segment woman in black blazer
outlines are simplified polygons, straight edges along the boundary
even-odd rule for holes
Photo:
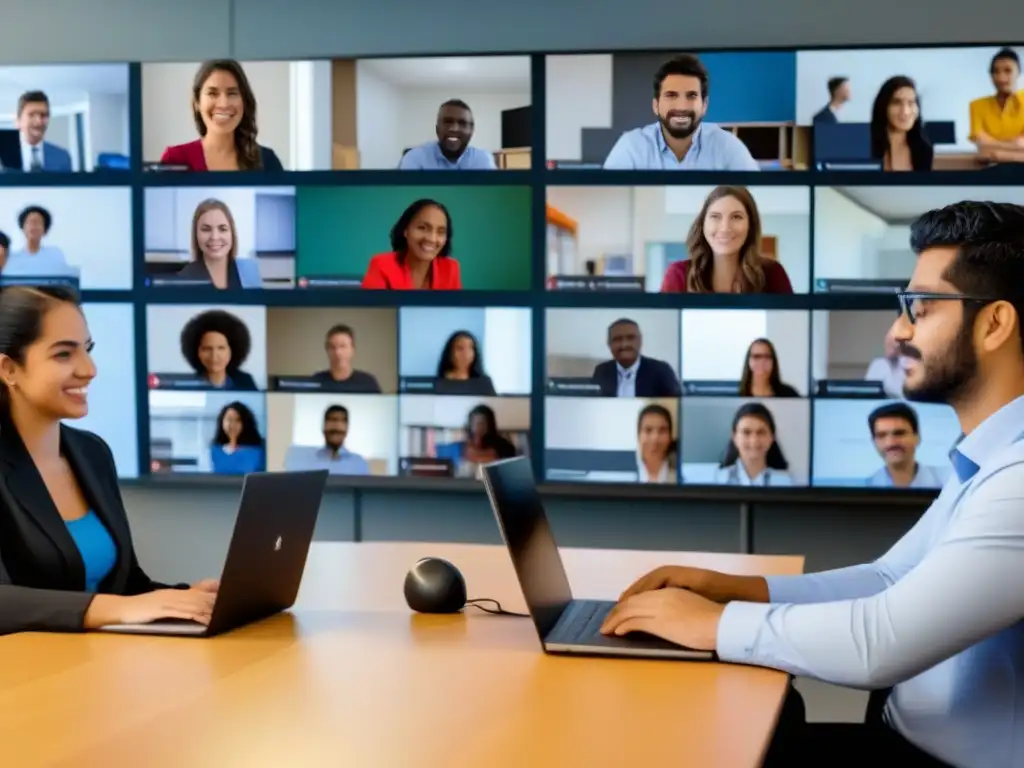
[[[166,617],[208,623],[218,585],[214,580],[172,587],[152,581],[138,564],[119,488],[113,456],[107,444],[96,435],[61,424],[62,419],[82,418],[88,412],[86,389],[97,373],[90,355],[92,343],[74,292],[64,287],[9,287],[0,292],[0,635],[19,631],[81,631],[113,624],[148,622]]]

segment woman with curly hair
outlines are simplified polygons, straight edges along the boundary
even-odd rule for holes
[[[183,356],[195,372],[197,377],[215,389],[239,391],[256,391],[258,388],[252,376],[241,369],[251,350],[251,338],[248,328],[242,320],[227,311],[217,309],[203,312],[190,319],[181,332],[181,349]]]
[[[718,186],[708,195],[700,212],[692,224],[687,240],[689,259],[671,264],[665,274],[661,292],[793,294],[792,285],[781,263],[761,255],[761,222],[755,199],[744,186]]]
[[[283,171],[283,165],[274,151],[257,143],[257,101],[241,64],[233,60],[211,60],[201,64],[194,79],[192,93],[192,107],[194,122],[200,138],[192,142],[166,148],[161,158],[162,164],[187,166],[191,171]]]

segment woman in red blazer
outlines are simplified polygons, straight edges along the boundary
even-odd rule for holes
[[[671,264],[665,274],[661,292],[793,294],[792,286],[783,266],[778,262],[761,256],[761,223],[755,200],[745,187],[719,186],[708,195],[701,211],[693,222],[687,240],[689,259]]]
[[[420,290],[438,290],[445,291],[462,290],[459,263],[450,256],[453,236],[451,218],[446,208],[440,202],[421,198],[408,207],[391,230],[390,239],[392,252],[373,256],[362,282],[363,289]]]
[[[196,74],[193,85],[193,117],[200,139],[184,144],[167,147],[161,158],[161,164],[186,166],[191,171],[213,171],[262,170],[274,172],[283,172],[283,165],[274,151],[257,143],[256,102],[254,93],[240,64],[233,60],[216,60],[203,62]]]

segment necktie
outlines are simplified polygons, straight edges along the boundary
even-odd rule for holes
[[[41,152],[39,146],[33,146],[31,155],[30,172],[38,172],[42,170],[42,165]]]

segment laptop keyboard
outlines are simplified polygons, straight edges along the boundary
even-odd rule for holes
[[[607,601],[579,601],[572,604],[570,616],[551,634],[558,636],[550,638],[554,641],[569,643],[602,638],[599,630],[605,618],[614,606],[615,602]]]

